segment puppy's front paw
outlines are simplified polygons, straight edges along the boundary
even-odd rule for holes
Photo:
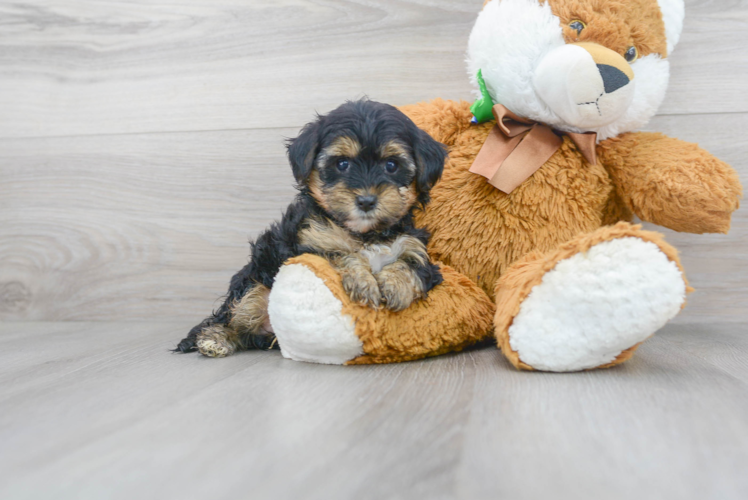
[[[343,286],[352,301],[362,304],[375,309],[379,309],[381,304],[382,299],[380,289],[377,281],[371,273],[367,272],[345,272],[342,277]]]
[[[405,262],[399,261],[385,267],[378,273],[376,278],[386,307],[391,310],[396,312],[406,309],[416,300],[423,296],[421,282],[410,267]]]
[[[226,327],[219,325],[214,325],[204,328],[197,336],[196,344],[200,353],[209,357],[226,357],[236,352],[237,348],[236,343],[230,338],[231,336]]]

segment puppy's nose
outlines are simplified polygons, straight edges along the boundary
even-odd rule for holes
[[[356,204],[358,208],[364,212],[368,212],[372,210],[376,206],[377,202],[377,197],[373,195],[367,195],[363,196],[357,196],[356,200]]]

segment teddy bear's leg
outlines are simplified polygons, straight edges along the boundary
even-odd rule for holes
[[[498,342],[505,356],[519,369],[566,372],[614,366],[629,359],[638,346],[676,315],[685,304],[686,294],[690,291],[675,249],[668,245],[659,234],[641,230],[639,226],[619,223],[576,238],[545,254],[534,253],[514,264],[501,278],[497,284],[495,325]]]
[[[321,256],[303,255],[287,262],[277,275],[270,293],[268,311],[271,325],[280,345],[283,356],[294,360],[330,364],[363,364],[407,361],[460,350],[490,336],[492,330],[493,304],[484,292],[470,280],[448,267],[440,266],[444,282],[431,290],[426,299],[417,301],[403,311],[395,312],[383,308],[376,310],[351,301],[345,292],[339,274]]]

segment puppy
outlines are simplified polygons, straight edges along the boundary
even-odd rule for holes
[[[340,272],[345,290],[353,301],[375,308],[385,307],[394,311],[404,310],[414,301],[422,298],[442,280],[438,267],[431,263],[426,250],[429,233],[414,226],[414,211],[428,203],[430,190],[441,176],[446,156],[445,149],[394,107],[368,100],[347,103],[304,127],[299,136],[288,143],[288,155],[299,192],[278,223],[274,224],[251,244],[250,263],[232,277],[225,302],[212,315],[193,328],[174,351],[187,352],[197,349],[206,356],[223,357],[242,349],[270,349],[278,347],[268,320],[267,306],[269,291],[280,268],[289,258],[307,253],[323,256]]]

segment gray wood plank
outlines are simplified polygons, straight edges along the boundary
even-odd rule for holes
[[[84,320],[173,319],[192,317],[196,323],[215,306],[233,273],[246,263],[249,239],[277,218],[294,196],[293,180],[284,153],[283,138],[295,135],[296,129],[100,136],[65,138],[0,139],[0,320]],[[679,321],[690,322],[704,318],[745,320],[748,316],[747,272],[748,220],[744,209],[734,215],[733,230],[729,236],[699,236],[667,232],[669,240],[680,249],[687,272],[697,290]],[[746,160],[748,114],[657,117],[649,127],[689,141],[696,141],[736,167],[748,185],[748,164]]]
[[[745,431],[748,420],[748,388],[744,363],[737,369],[725,367],[721,359],[745,356],[745,325],[702,325],[697,328],[671,324],[644,345],[633,361],[610,371],[595,371],[570,377],[554,374],[537,374],[539,379],[528,379],[526,373],[499,373],[497,366],[477,382],[477,391],[486,395],[484,402],[474,406],[465,440],[465,461],[461,462],[464,498],[489,498],[498,491],[506,498],[601,498],[677,499],[682,498],[744,498],[748,493],[748,478],[744,473],[748,456],[748,436]],[[499,448],[506,458],[492,461]],[[496,386],[499,377],[505,390],[501,393]]]
[[[0,141],[0,316],[4,319],[133,319],[194,316],[196,321],[209,312],[216,299],[224,293],[231,275],[247,262],[248,239],[276,219],[294,197],[293,179],[285,157],[283,138],[296,130],[283,129],[266,131],[108,136],[104,137]]]
[[[234,129],[302,126],[314,110],[328,111],[344,100],[363,95],[400,105],[433,98],[470,99],[472,94],[463,62],[469,31],[479,10],[481,0],[396,1],[296,0],[223,0],[184,0],[177,4],[166,2],[125,2],[102,0],[93,5],[59,0],[40,0],[33,2],[0,4],[0,137],[63,136],[87,134]],[[748,75],[748,57],[743,49],[748,43],[748,1],[715,2],[704,0],[688,0],[685,33],[672,59],[673,81],[662,114],[685,114],[748,111],[748,95],[743,91]]]
[[[186,330],[186,325],[138,323],[6,323],[0,323],[0,345],[2,349],[0,405],[0,432],[3,444],[0,459],[7,478],[33,470],[45,463],[66,455],[71,448],[79,447],[100,435],[115,432],[124,425],[129,425],[206,387],[252,366],[256,361],[243,357],[228,358],[226,363],[215,364],[198,380],[193,377],[196,367],[209,360],[201,356],[179,356],[168,351]],[[40,446],[23,452],[30,440],[37,441]]]
[[[566,375],[515,372],[494,348],[399,365],[352,367],[319,366],[283,360],[278,353],[244,353],[220,361],[165,352],[185,324],[49,324],[49,335],[31,345],[40,351],[40,360],[23,359],[24,376],[0,386],[0,395],[17,383],[19,390],[0,400],[0,495],[4,498],[261,498],[443,498],[447,499],[542,498],[742,499],[748,492],[748,368],[745,355],[748,342],[744,325],[670,325],[642,347],[634,360],[616,369]],[[21,331],[33,338],[44,336],[44,324],[0,324],[0,366],[16,362]],[[45,349],[57,351],[61,363],[48,364]],[[97,334],[78,335],[82,328],[100,330]]]
[[[462,55],[471,23],[480,5],[473,0],[429,2],[316,0],[279,0],[240,1],[185,0],[177,4],[166,2],[122,2],[108,0],[97,2],[96,7],[64,1],[37,2],[34,6],[4,3],[0,15],[9,25],[0,53],[0,106],[3,110],[0,137],[302,126],[314,110],[328,111],[344,100],[367,94],[379,100],[405,103],[442,95],[470,96]]]
[[[743,82],[748,74],[748,57],[743,55],[746,40],[741,38],[748,35],[748,0],[717,1],[709,0],[686,0],[686,17],[682,37],[670,59],[671,67],[670,87],[660,113],[670,115],[744,112],[746,103],[739,96],[745,92]]]

